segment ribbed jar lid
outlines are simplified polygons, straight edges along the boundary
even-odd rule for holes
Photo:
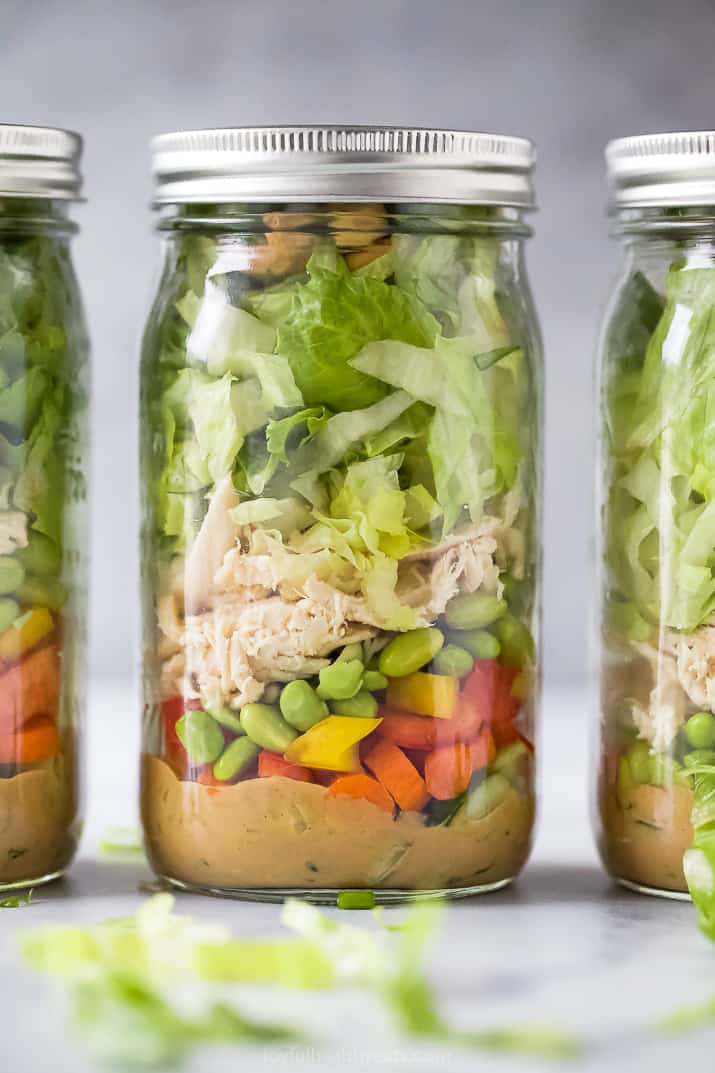
[[[82,180],[79,168],[82,149],[82,139],[78,134],[60,129],[20,125],[0,124],[0,196],[55,199],[60,200],[79,200]]]
[[[532,178],[535,155],[532,142],[518,137],[432,129],[354,126],[237,128],[175,132],[158,135],[152,142],[153,173],[156,184],[155,204],[194,202],[443,202],[535,208]]]
[[[641,135],[616,139],[606,146],[606,156],[612,207],[619,208],[657,207],[715,204],[715,131],[681,132]]]

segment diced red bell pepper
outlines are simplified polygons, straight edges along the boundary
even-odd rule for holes
[[[480,723],[491,725],[501,722],[511,722],[519,711],[519,701],[512,693],[512,686],[517,673],[514,668],[507,667],[495,660],[477,660],[472,670],[465,680],[460,698],[472,706]]]

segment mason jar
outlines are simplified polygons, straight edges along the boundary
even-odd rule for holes
[[[607,310],[600,355],[600,576],[600,753],[597,819],[599,845],[606,868],[623,884],[652,894],[685,895],[684,855],[693,842],[691,815],[701,776],[715,760],[715,458],[715,351],[712,327],[715,315],[715,133],[685,133],[626,138],[611,143],[606,152],[611,180],[614,229],[623,248],[619,276]]]
[[[147,851],[156,873],[180,887],[241,897],[276,899],[288,893],[329,901],[343,888],[372,890],[379,901],[427,890],[455,896],[496,889],[515,877],[527,859],[534,816],[534,721],[539,679],[538,628],[541,372],[539,335],[523,261],[526,211],[532,208],[532,146],[522,139],[442,131],[353,128],[263,128],[166,134],[154,141],[154,170],[165,265],[144,340],[141,379],[141,442],[144,700],[141,805]]]
[[[0,125],[0,889],[40,884],[61,875],[74,855],[80,831],[79,740],[85,703],[87,402],[89,389],[88,346],[81,301],[70,253],[70,240],[76,230],[67,209],[79,198],[81,141],[78,135],[55,129]]]

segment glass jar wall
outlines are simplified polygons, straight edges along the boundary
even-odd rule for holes
[[[88,379],[87,342],[80,299],[68,245],[74,229],[64,205],[77,194],[79,139],[64,132],[0,126],[0,889],[40,883],[61,874],[73,856],[80,831],[79,738],[85,701],[85,474]]]
[[[159,875],[190,888],[253,897],[279,897],[288,891],[326,899],[342,888],[371,888],[382,900],[423,889],[466,894],[502,885],[518,873],[528,855],[534,812],[534,722],[538,681],[537,635],[539,498],[540,350],[521,254],[526,230],[518,210],[498,206],[313,202],[309,204],[182,204],[163,211],[166,261],[143,350],[141,399],[143,519],[144,663],[142,814],[149,858]]]
[[[600,849],[607,868],[618,880],[649,892],[685,894],[684,855],[693,842],[693,794],[715,759],[715,470],[712,450],[715,367],[712,328],[715,304],[715,156],[701,135],[675,135],[618,141],[610,152],[616,187],[616,226],[625,250],[623,268],[607,314],[601,353],[601,592],[600,753],[597,818]],[[709,168],[711,203],[704,203],[703,167]],[[634,191],[635,174],[642,186]]]

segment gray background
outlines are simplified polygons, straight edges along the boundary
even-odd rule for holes
[[[547,360],[546,619],[547,672],[553,682],[578,681],[586,672],[590,592],[589,549],[592,527],[592,367],[598,320],[616,264],[616,250],[607,241],[601,149],[608,138],[625,133],[715,126],[715,7],[707,0],[618,2],[477,0],[268,0],[50,3],[0,0],[0,121],[69,126],[86,136],[86,206],[81,209],[77,260],[93,335],[95,380],[92,611],[93,668],[102,674],[130,674],[134,666],[137,607],[135,576],[135,392],[138,340],[156,277],[159,250],[151,232],[148,142],[152,133],[173,128],[269,123],[356,122],[448,126],[528,135],[537,142],[539,212],[529,254],[530,270],[542,322]]]

